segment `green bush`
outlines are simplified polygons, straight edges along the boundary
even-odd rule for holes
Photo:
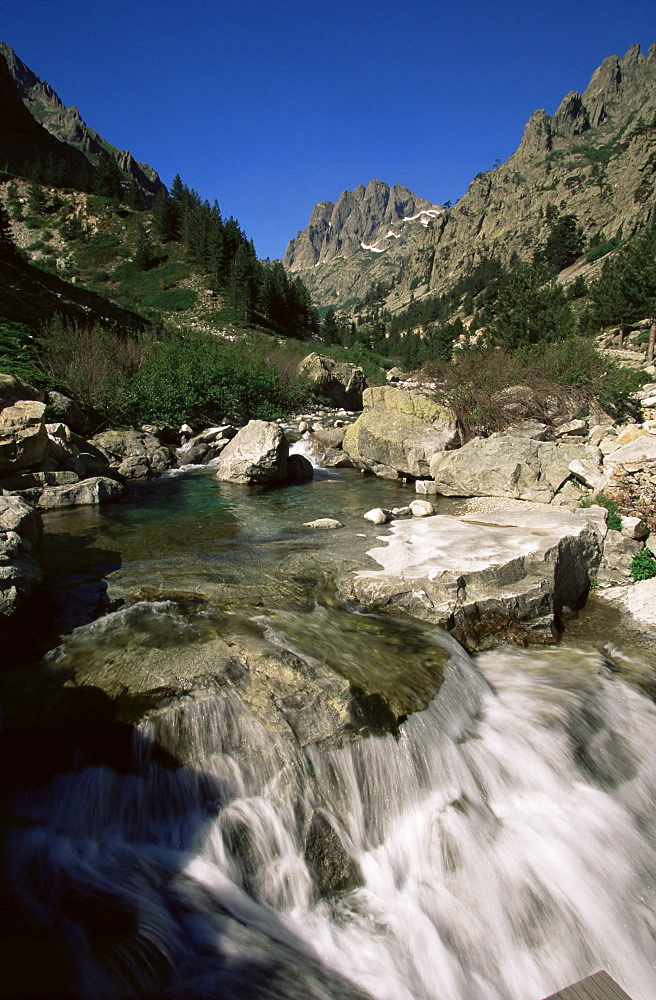
[[[191,289],[185,288],[172,288],[148,293],[142,298],[141,303],[144,307],[160,310],[171,311],[183,311],[192,308],[196,304],[197,298],[196,292]]]
[[[635,553],[631,565],[631,571],[634,581],[646,580],[656,577],[656,558],[650,549],[645,548]]]
[[[137,372],[132,388],[135,419],[141,422],[181,423],[185,420],[210,422],[220,417],[273,419],[303,407],[308,400],[303,387],[296,379],[284,379],[276,365],[268,361],[247,342],[227,343],[214,336],[205,336],[182,332],[170,336],[153,350],[150,358]]]

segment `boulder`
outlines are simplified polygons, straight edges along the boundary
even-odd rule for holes
[[[435,455],[431,463],[431,473],[440,494],[452,496],[497,496],[548,503],[553,499],[555,493],[570,476],[570,463],[574,460],[599,461],[599,450],[590,446],[565,442],[544,442],[515,437],[504,432],[485,439],[475,438],[456,451]]]
[[[347,428],[343,443],[343,450],[357,466],[367,469],[384,478],[399,478],[403,476],[427,478],[433,454],[459,446],[460,438],[456,417],[452,410],[419,392],[401,389],[390,386],[367,388],[363,395],[364,410],[358,420]]]
[[[287,478],[289,482],[294,482],[299,483],[308,481],[313,478],[314,473],[314,469],[310,461],[304,456],[300,454],[293,454],[288,457],[287,470]]]
[[[80,435],[71,430],[66,424],[60,422],[46,425],[46,429],[48,437],[48,456],[56,462],[58,469],[74,472],[80,478],[85,478],[101,475],[118,476],[118,473],[110,468],[109,460],[103,452]]]
[[[334,406],[354,410],[362,409],[363,392],[367,386],[362,368],[346,362],[339,362],[332,358],[315,353],[311,353],[299,364],[299,374],[311,382],[315,394],[329,400]]]
[[[39,508],[45,510],[70,506],[96,504],[114,500],[122,496],[125,491],[123,484],[111,478],[105,477],[93,477],[68,485],[46,486],[40,494],[37,504]]]
[[[13,615],[38,584],[43,581],[43,573],[33,553],[40,540],[42,527],[40,515],[23,498],[12,496],[1,496],[0,501],[0,631],[9,617]]]
[[[323,897],[351,890],[363,884],[363,876],[356,861],[350,856],[341,838],[329,816],[322,810],[314,810],[305,839],[304,853],[306,862],[319,896]]]
[[[365,513],[362,517],[374,524],[379,525],[387,523],[391,518],[391,511],[380,508],[373,508]]]
[[[155,436],[145,432],[132,429],[125,430],[108,430],[93,436],[90,441],[107,459],[111,467],[126,479],[145,478],[172,466],[172,457],[170,451],[162,445]]]
[[[47,423],[63,423],[76,433],[82,435],[88,434],[91,429],[91,421],[75,401],[56,391],[48,392],[45,417]]]
[[[220,463],[216,478],[220,480],[236,483],[280,483],[286,481],[288,474],[288,459],[289,447],[282,431],[276,423],[259,420],[252,420],[239,431],[221,453]]]
[[[469,649],[485,648],[502,638],[512,642],[554,641],[562,609],[575,607],[584,598],[601,559],[603,537],[593,520],[559,509],[467,514],[459,517],[443,515],[392,523],[386,545],[367,552],[383,568],[355,572],[340,584],[343,594],[366,605],[396,608],[449,629]]]
[[[418,517],[423,517],[432,516],[435,512],[433,504],[428,501],[422,500],[414,500],[408,505],[413,516]]]
[[[4,373],[0,373],[0,409],[13,405],[20,400],[30,400],[44,402],[44,394],[39,390],[33,387],[17,376]]]
[[[39,465],[46,456],[48,448],[48,439],[44,421],[45,404],[35,400],[19,400],[11,406],[7,406],[0,411],[0,474],[6,474]]]
[[[620,465],[643,463],[656,460],[656,435],[644,433],[625,444],[621,445],[604,458],[604,473],[611,474]]]

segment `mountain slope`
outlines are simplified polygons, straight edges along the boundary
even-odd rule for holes
[[[56,93],[48,83],[42,80],[18,58],[10,46],[0,41],[0,68],[4,69],[5,64],[18,96],[35,122],[60,143],[83,155],[94,167],[103,156],[109,156],[115,161],[126,180],[134,179],[145,198],[150,199],[164,186],[155,170],[147,164],[136,161],[129,151],[117,149],[100,136],[83,121],[76,107],[66,108]],[[0,162],[6,155],[7,147],[3,144],[0,148]]]
[[[548,235],[549,221],[561,214],[575,214],[586,238],[614,237],[620,229],[625,237],[653,218],[656,193],[656,45],[645,58],[635,44],[621,60],[611,55],[594,73],[584,93],[569,92],[552,118],[542,109],[531,116],[517,151],[500,167],[478,175],[455,207],[440,213],[424,228],[407,231],[381,252],[342,243],[342,257],[334,254],[320,267],[307,251],[299,256],[297,248],[313,243],[315,228],[325,220],[324,204],[316,206],[307,229],[291,242],[284,262],[304,279],[318,305],[351,305],[380,282],[387,290],[386,305],[393,310],[405,307],[411,299],[444,291],[459,278],[470,272],[483,258],[494,256],[507,263],[514,254],[528,260]]]
[[[0,57],[0,168],[15,173],[20,172],[24,163],[39,160],[46,161],[49,157],[58,162],[64,163],[73,171],[79,170],[85,160],[84,154],[53,136],[35,120],[23,103],[4,59]]]

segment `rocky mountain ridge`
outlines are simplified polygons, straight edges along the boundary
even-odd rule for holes
[[[636,44],[621,59],[610,55],[594,73],[584,93],[568,92],[553,117],[538,109],[528,121],[519,147],[503,165],[477,175],[458,204],[439,213],[424,227],[409,228],[400,238],[370,248],[342,239],[341,254],[318,253],[317,234],[326,217],[325,202],[315,207],[308,228],[291,241],[285,259],[286,266],[304,279],[318,305],[350,306],[380,282],[389,289],[385,304],[392,310],[404,308],[411,298],[441,293],[483,259],[494,255],[506,264],[514,254],[528,260],[547,235],[549,219],[561,213],[576,215],[587,239],[603,235],[607,240],[620,232],[626,237],[653,218],[656,195],[656,46],[652,45],[645,58]],[[365,218],[358,223],[366,230]]]
[[[126,180],[134,178],[145,197],[150,198],[164,186],[156,170],[147,164],[135,160],[130,151],[117,149],[104,139],[83,121],[77,107],[66,107],[49,83],[40,79],[15,53],[9,45],[0,41],[0,56],[6,64],[10,76],[23,104],[35,121],[60,143],[84,154],[91,164],[95,165],[105,153],[114,159]]]
[[[320,265],[336,259],[344,259],[361,249],[381,254],[386,248],[386,241],[400,239],[412,223],[426,226],[443,213],[443,208],[415,195],[401,184],[391,186],[373,178],[366,187],[360,183],[353,191],[344,190],[335,204],[329,201],[317,204],[312,213],[307,228],[289,243],[284,260],[285,264],[292,272]]]

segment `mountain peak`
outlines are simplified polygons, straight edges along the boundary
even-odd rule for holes
[[[441,213],[442,207],[416,195],[403,185],[395,184],[391,187],[385,182],[372,178],[366,186],[359,184],[352,190],[344,190],[336,202],[321,202],[314,206],[307,228],[298,233],[296,238],[290,241],[284,260],[286,266],[292,271],[298,271],[337,259],[368,251],[373,254],[386,252],[390,239],[400,238],[404,229],[410,223],[424,224]]]

